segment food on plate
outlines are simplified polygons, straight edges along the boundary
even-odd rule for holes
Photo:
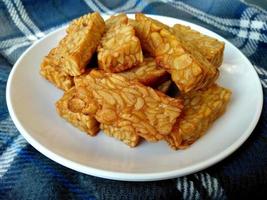
[[[220,117],[225,111],[228,104],[230,100],[231,95],[231,91],[215,84],[209,88],[204,90],[195,91],[188,93],[183,96],[184,100],[184,107],[183,112],[181,116],[177,121],[171,134],[170,134],[164,138],[173,149],[183,149],[187,147],[193,143],[206,132],[216,119]]]
[[[52,83],[59,88],[66,91],[73,87],[74,85],[73,77],[68,74],[64,71],[63,71],[61,66],[59,63],[59,57],[58,48],[53,48],[49,53],[43,60],[40,71],[40,74],[46,79]]]
[[[60,41],[59,48],[60,46],[62,51],[61,56],[62,56],[61,63],[64,71],[73,76],[76,76],[81,74],[85,71],[86,67],[95,51],[104,32],[105,28],[105,24],[101,16],[97,13],[91,13],[93,14],[86,15],[78,19],[73,21],[70,26],[67,30],[67,35],[64,39]]]
[[[111,16],[110,18],[105,21],[106,29],[106,31],[110,29],[111,27],[121,24],[127,24],[129,19],[128,18],[126,14],[124,13],[119,13],[121,14]]]
[[[62,88],[63,83],[66,76],[70,79],[72,78],[69,76],[74,76],[82,74],[85,70],[87,65],[96,49],[99,42],[104,32],[105,26],[104,20],[102,18],[98,13],[92,13],[75,20],[71,23],[67,30],[67,35],[61,40],[56,48],[52,49],[53,53],[50,52],[46,60],[45,58],[41,66],[41,74],[47,79],[59,87]],[[53,71],[53,68],[61,75],[62,79],[55,79],[51,78],[51,71]],[[66,86],[63,87],[66,89]]]
[[[136,30],[137,30],[137,35],[140,39],[143,48],[144,48],[152,55],[156,58],[157,63],[168,71],[171,75],[172,79],[176,84],[182,93],[185,93],[194,90],[196,90],[207,87],[213,83],[217,78],[220,72],[206,60],[193,46],[188,44],[181,41],[167,29],[159,24],[139,12],[136,16],[136,20],[138,23]]]
[[[213,66],[218,67],[222,64],[223,58],[224,47],[224,43],[216,39],[203,34],[190,28],[190,27],[179,24],[175,24],[172,28],[173,33],[180,38],[185,41],[188,42],[193,46],[197,48],[197,49]]]
[[[116,15],[111,23],[110,27],[106,32],[102,38],[97,50],[98,56],[98,62],[99,68],[105,71],[110,72],[120,72],[131,68],[143,62],[143,56],[141,47],[139,39],[136,37],[134,27],[129,24],[121,23],[116,25]]]
[[[66,35],[59,43],[57,47],[53,48],[43,60],[40,71],[41,75],[59,88],[65,91],[64,95],[56,103],[56,109],[59,115],[74,126],[85,132],[89,135],[94,136],[101,130],[107,135],[121,141],[130,147],[137,147],[142,139],[149,142],[166,141],[173,150],[184,149],[189,146],[205,133],[215,120],[223,114],[231,97],[231,91],[215,84],[215,82],[219,75],[219,68],[223,60],[224,43],[179,24],[170,27],[158,21],[139,13],[135,15],[135,19],[128,19],[127,15],[123,13],[112,16],[104,21],[98,13],[93,13],[81,17],[73,21],[66,30]]]
[[[135,67],[126,71],[121,72],[120,75],[121,75],[131,80],[137,80],[145,85],[150,86],[158,85],[168,79],[169,75],[166,70],[162,68],[157,65],[155,59],[151,57],[146,57],[142,63]]]
[[[183,103],[181,99],[177,99],[169,97],[164,94],[149,87],[143,85],[137,81],[131,81],[120,75],[111,73],[105,73],[99,70],[92,70],[90,73],[75,80],[76,87],[78,92],[88,95],[91,99],[90,100],[91,104],[95,104],[97,108],[92,109],[91,114],[95,115],[96,120],[103,124],[116,126],[114,127],[128,126],[133,128],[136,134],[144,138],[149,141],[158,141],[171,132],[173,126],[180,114],[183,107]]]
[[[76,92],[76,88],[74,87],[64,93],[63,97],[56,103],[56,108],[59,115],[66,120],[76,127],[90,135],[93,136],[97,134],[99,130],[99,124],[92,115],[86,114],[87,113],[81,111],[80,108],[83,107],[84,103],[83,99],[80,94]]]
[[[100,127],[104,132],[107,135],[115,138],[123,142],[129,146],[132,147],[136,147],[139,143],[141,141],[141,137],[137,135],[135,131],[132,127],[125,125],[122,122],[121,126],[116,126],[104,124],[101,124]]]

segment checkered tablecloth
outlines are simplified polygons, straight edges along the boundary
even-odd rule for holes
[[[255,199],[266,198],[267,192],[267,112],[266,108],[267,100],[266,96],[267,88],[267,12],[262,8],[236,0],[189,0],[185,1],[163,0],[131,0],[125,1],[91,0],[0,0],[0,199],[116,199],[244,199],[251,198]],[[189,21],[205,27],[221,35],[230,41],[244,53],[252,63],[260,77],[264,92],[264,105],[262,115],[258,124],[251,136],[240,149],[223,161],[208,169],[188,176],[163,181],[149,182],[122,182],[103,179],[82,174],[66,168],[48,159],[29,145],[16,129],[9,115],[6,104],[5,95],[6,84],[9,73],[18,58],[32,43],[41,38],[51,31],[67,23],[71,20],[92,11],[96,11],[109,14],[120,12],[141,12],[169,16]]]

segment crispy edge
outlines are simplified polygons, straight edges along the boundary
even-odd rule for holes
[[[64,94],[62,98],[56,102],[56,109],[59,115],[70,123],[74,126],[78,128],[82,131],[92,136],[94,136],[98,133],[99,129],[99,124],[95,119],[93,116],[87,115],[80,112],[77,112],[70,109],[70,106],[76,106],[74,105],[70,105],[72,104],[71,100],[75,97],[76,93],[76,88],[74,87],[72,88],[66,92]]]
[[[129,19],[128,18],[126,14],[124,13],[120,13],[116,15],[113,15],[108,19],[105,21],[106,27],[106,31],[110,29],[115,26],[119,25],[120,24],[127,24]]]
[[[58,50],[59,49],[55,48],[50,51],[50,52],[43,60],[41,64],[40,70],[40,74],[47,80],[59,88],[65,91],[69,90],[74,84],[73,77],[63,71],[60,64],[59,65],[58,52],[57,54]]]
[[[136,129],[136,134],[144,138],[148,141],[154,142],[163,139],[165,135],[169,134],[176,119],[180,114],[183,107],[183,101],[180,99],[176,99],[169,97],[162,93],[144,85],[136,81],[131,81],[117,74],[108,73],[98,70],[92,70],[90,74],[78,80],[75,80],[76,87],[83,89],[90,93],[98,104],[99,109],[95,113],[96,119],[101,123],[118,127],[121,127],[131,125]],[[154,108],[158,102],[160,104],[155,114]],[[137,100],[133,105],[133,98]]]
[[[125,77],[130,80],[136,80],[143,84],[147,86],[155,87],[159,85],[168,79],[170,76],[167,71],[157,65],[155,59],[151,57],[146,57],[142,63],[135,67],[123,72],[119,73],[119,75],[121,75]]]
[[[199,52],[214,66],[218,68],[222,64],[223,58],[224,49],[225,45],[224,42],[222,42],[214,38],[210,37],[190,28],[189,26],[185,26],[180,24],[176,24],[172,27],[172,31],[176,37],[177,36],[180,39],[185,40],[183,41],[189,42],[195,47],[196,47]]]
[[[151,53],[155,57],[158,64],[166,69],[171,75],[173,80],[177,85],[181,92],[185,93],[190,91],[199,89],[207,87],[213,83],[217,78],[220,72],[215,68],[193,48],[191,45],[179,40],[168,30],[159,24],[154,22],[156,20],[153,20],[140,13],[136,14],[136,15],[136,20],[139,22],[137,28],[137,32],[140,39],[144,48]]]
[[[192,144],[199,138],[206,133],[206,132],[216,119],[218,119],[225,111],[230,100],[231,95],[231,91],[215,84],[209,88],[202,91],[196,91],[184,95],[183,97],[185,100],[185,106],[182,114],[177,120],[173,128],[173,132],[164,138],[169,145],[169,146],[175,150],[180,149],[184,149],[188,147]]]
[[[135,30],[131,25],[127,24],[118,24],[120,25],[113,26],[108,30],[102,38],[100,43],[97,49],[98,55],[98,62],[99,68],[107,72],[115,72],[113,73],[124,71],[133,67],[143,62],[143,56],[141,46],[139,39],[135,35]],[[127,32],[124,31],[127,30]],[[126,39],[126,41],[123,40]]]
[[[60,41],[59,46],[61,53],[61,61],[62,69],[67,73],[73,76],[76,76],[81,74],[85,71],[86,67],[94,53],[97,47],[104,32],[105,28],[105,23],[101,16],[97,13],[93,13],[91,14],[85,15],[77,19],[72,22],[67,30],[67,35]]]
[[[137,135],[133,129],[130,129],[126,127],[117,127],[110,125],[101,124],[100,127],[104,132],[107,135],[111,137],[113,137],[121,141],[131,147],[136,147],[139,143],[141,141],[141,137]]]

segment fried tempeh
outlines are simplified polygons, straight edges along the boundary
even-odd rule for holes
[[[97,49],[98,55],[98,62],[99,68],[105,71],[110,72],[120,72],[131,68],[143,62],[143,56],[141,47],[139,39],[135,35],[135,31],[132,25],[128,24],[128,17],[124,14],[120,14],[116,16],[111,16],[106,22],[106,32],[101,40],[100,44]]]
[[[70,26],[67,30],[67,36],[60,42],[59,46],[61,46],[63,52],[62,55],[62,61],[63,69],[69,74],[75,76],[82,74],[85,70],[86,66],[89,62],[95,51],[105,30],[105,24],[100,14],[96,12],[91,14],[86,15],[73,21]]]
[[[100,44],[97,49],[98,55],[98,61],[99,67],[105,71],[110,72],[120,72],[131,68],[143,62],[143,56],[141,47],[139,39],[135,36],[135,32],[134,28],[130,25],[126,24],[118,24],[120,25],[113,26],[107,31],[101,40]]]
[[[126,144],[131,147],[136,147],[139,143],[141,139],[141,137],[137,135],[136,134],[134,129],[132,128],[126,127],[128,126],[116,127],[111,125],[101,124],[100,127],[104,132],[106,134],[109,136],[113,137],[119,140],[120,140]]]
[[[68,74],[64,71],[62,69],[61,65],[59,65],[59,60],[57,50],[57,48],[55,48],[50,51],[50,52],[44,59],[41,66],[40,73],[43,77],[55,85],[59,88],[65,91],[69,90],[74,84],[73,77]]]
[[[128,22],[128,18],[126,14],[124,13],[119,13],[121,14],[111,16],[110,18],[105,21],[106,26],[106,30],[108,30],[112,27],[120,24],[127,24]]]
[[[93,116],[86,114],[81,112],[80,109],[84,104],[84,102],[77,92],[76,91],[75,87],[72,88],[64,93],[63,97],[56,103],[56,108],[59,115],[66,120],[76,127],[90,135],[93,136],[97,134],[99,130],[99,124],[95,119]]]
[[[214,67],[196,50],[190,45],[181,41],[171,33],[168,29],[151,19],[147,17],[140,13],[135,16],[138,23],[136,28],[137,34],[141,41],[142,45],[149,53],[155,57],[158,64],[166,69],[171,75],[173,80],[176,84],[182,93],[185,93],[194,90],[200,89],[208,86],[214,83],[217,78],[220,72]]]
[[[193,46],[197,48],[197,49],[213,66],[218,67],[222,64],[224,48],[224,42],[222,42],[216,39],[206,35],[202,34],[201,33],[190,28],[190,27],[179,24],[175,24],[172,28],[173,33],[180,38],[185,41],[190,43]]]
[[[85,15],[73,21],[67,29],[67,35],[60,41],[58,46],[52,50],[42,63],[41,66],[41,74],[47,79],[59,87],[65,90],[69,89],[72,85],[65,86],[65,79],[72,80],[71,76],[76,76],[82,74],[85,70],[85,69],[97,47],[105,28],[105,24],[101,16],[97,13],[93,13],[91,14]],[[53,72],[57,72],[53,79],[51,77]]]
[[[169,75],[166,70],[165,70],[157,65],[155,59],[151,57],[146,57],[148,58],[144,58],[144,62],[135,67],[126,71],[120,73],[120,74],[128,79],[133,80],[137,80],[143,84],[147,86],[155,86],[160,84],[166,80],[169,76]]]
[[[102,71],[92,70],[89,74],[75,79],[75,83],[80,93],[91,97],[90,103],[94,101],[86,110],[92,114],[95,114],[96,119],[102,124],[109,125],[116,127],[123,127],[126,129],[134,129],[136,135],[138,135],[149,141],[158,141],[171,132],[173,126],[180,114],[183,107],[182,100],[171,98],[162,93],[151,88],[147,87],[136,81],[129,80],[126,78],[117,74],[105,73]],[[97,105],[97,109],[93,106],[92,105]]]
[[[173,149],[183,149],[187,147],[196,141],[200,137],[205,133],[215,120],[221,116],[225,111],[228,104],[232,93],[228,90],[215,84],[209,88],[202,91],[201,90],[188,93],[184,95],[184,109],[182,114],[180,118],[174,126],[173,132],[164,138]]]

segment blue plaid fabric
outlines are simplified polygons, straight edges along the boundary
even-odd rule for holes
[[[0,0],[0,199],[117,199],[245,199],[250,198],[257,199],[264,198],[267,193],[267,112],[266,108],[267,102],[266,94],[267,90],[267,13],[264,9],[236,0],[188,0],[184,1],[166,0],[131,0],[126,1],[88,0]],[[152,182],[122,182],[103,179],[82,174],[71,170],[57,164],[42,155],[30,146],[18,132],[8,114],[5,98],[5,89],[8,76],[12,66],[21,54],[34,42],[43,37],[49,32],[67,23],[72,19],[92,11],[96,11],[109,14],[120,12],[141,12],[168,16],[186,20],[203,26],[225,37],[241,50],[250,60],[258,73],[265,93],[263,112],[259,122],[251,136],[239,150],[225,160],[206,170],[184,177],[169,180]]]

